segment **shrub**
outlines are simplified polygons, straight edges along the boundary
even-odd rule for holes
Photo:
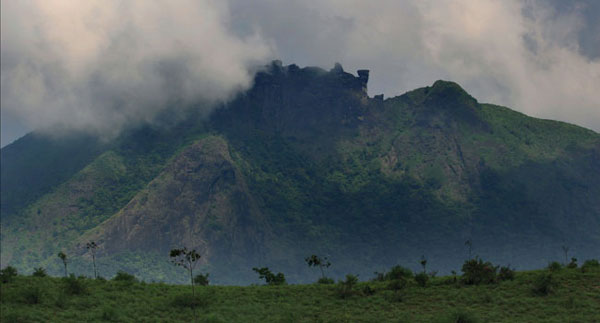
[[[375,293],[375,289],[371,288],[371,286],[367,284],[367,285],[364,286],[362,290],[363,295],[370,296],[374,295]]]
[[[581,265],[581,270],[582,272],[586,272],[600,269],[600,263],[598,260],[594,259],[589,259],[591,260],[586,260],[582,266]]]
[[[281,285],[286,284],[285,278],[284,274],[280,272],[276,274],[274,274],[270,271],[268,267],[257,268],[255,267],[252,269],[259,274],[259,279],[264,279],[268,286],[269,285]]]
[[[463,276],[462,277],[462,282],[468,285],[491,284],[496,282],[496,272],[498,267],[489,262],[485,262],[481,259],[476,257],[477,258],[465,261],[462,267]]]
[[[452,312],[448,315],[442,321],[446,322],[459,323],[474,323],[478,322],[478,319],[472,314],[462,309],[459,309]]]
[[[402,278],[391,281],[387,286],[387,289],[394,290],[392,291],[397,291],[405,288],[407,284],[408,284],[406,279]]]
[[[385,281],[385,273],[375,272],[374,273],[375,277],[370,281]]]
[[[137,281],[136,277],[133,275],[123,271],[118,271],[116,275],[111,279],[114,281],[126,282],[130,282],[132,283]]]
[[[36,304],[40,304],[43,297],[43,293],[42,289],[38,286],[31,286],[24,290],[23,291],[21,297],[22,295],[22,301],[26,304],[32,305]]]
[[[572,269],[576,269],[577,267],[577,259],[573,257],[572,259],[571,257],[571,261],[567,266],[567,268]]]
[[[13,281],[16,276],[18,276],[18,274],[17,269],[11,266],[8,266],[1,270],[0,271],[0,281],[3,283],[9,283]]]
[[[501,266],[498,276],[498,280],[500,281],[513,280],[515,276],[515,274],[514,269],[512,269],[508,266],[503,266],[502,268]]]
[[[199,274],[195,276],[194,281],[195,284],[201,286],[205,286],[209,285],[209,281],[208,276],[209,278],[209,273],[205,273],[207,274]]]
[[[116,310],[113,306],[105,306],[102,308],[102,312],[100,317],[102,321],[116,322],[120,321],[119,313]]]
[[[38,268],[34,268],[34,273],[33,271],[32,276],[37,277],[46,277],[47,275],[47,274],[44,268],[40,267]]]
[[[535,294],[543,296],[547,295],[553,292],[555,287],[555,283],[553,279],[552,274],[546,273],[539,275],[534,281],[532,290]]]
[[[184,294],[180,294],[175,296],[171,303],[176,307],[196,308],[198,307],[203,308],[208,306],[208,298],[203,297],[199,295]]]
[[[64,294],[66,293],[59,293],[57,297],[54,302],[54,305],[59,308],[61,309],[65,309],[67,306],[68,300],[66,295]]]
[[[71,274],[67,277],[62,279],[63,281],[63,286],[65,293],[69,294],[70,295],[81,295],[87,293],[87,287],[85,283],[85,278],[83,277],[76,278],[74,274]]]
[[[413,277],[413,275],[412,271],[399,265],[392,267],[390,271],[389,272],[385,274],[385,280],[407,279],[409,279]]]
[[[322,277],[318,279],[317,283],[320,284],[334,284],[334,280],[330,278],[326,277]]]
[[[418,285],[422,287],[426,287],[427,283],[428,283],[429,277],[426,273],[422,272],[423,273],[416,274],[414,278]]]
[[[562,269],[562,265],[558,262],[556,261],[552,261],[547,267],[548,270],[553,271],[557,271],[561,269]]]
[[[354,275],[350,274],[348,274],[345,281],[341,281],[341,279],[338,283],[339,289],[338,288],[339,296],[342,298],[346,298],[354,294],[354,288],[358,282],[358,277]]]

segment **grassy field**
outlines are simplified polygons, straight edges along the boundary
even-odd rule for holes
[[[437,277],[430,279],[426,287],[420,287],[412,277],[401,284],[390,281],[358,282],[342,297],[342,284],[283,285],[277,286],[196,286],[196,300],[192,299],[190,286],[132,281],[100,280],[86,278],[70,279],[47,277],[19,276],[1,285],[1,322],[81,322],[105,321],[122,322],[333,322],[600,322],[600,270],[596,267],[584,271],[579,268],[564,268],[552,271],[548,269],[516,273],[514,279],[486,285],[464,285],[459,277]],[[540,282],[540,277],[552,277],[551,282]],[[549,287],[546,294],[540,287]]]

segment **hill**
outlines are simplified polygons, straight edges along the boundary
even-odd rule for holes
[[[184,246],[201,251],[203,271],[209,271],[216,282],[241,284],[256,281],[251,267],[266,266],[285,273],[291,282],[313,281],[317,277],[305,272],[303,258],[311,254],[330,255],[332,276],[341,277],[350,271],[364,276],[399,263],[416,268],[422,255],[428,258],[432,267],[446,273],[468,256],[464,241],[471,240],[474,254],[522,269],[539,267],[564,256],[561,246],[569,246],[569,254],[583,259],[600,257],[600,135],[590,130],[560,122],[532,118],[503,107],[478,102],[455,83],[444,81],[391,98],[367,96],[368,70],[360,70],[357,77],[344,71],[339,64],[329,71],[313,67],[284,66],[276,61],[256,74],[253,87],[217,109],[206,119],[191,109],[183,120],[138,127],[107,143],[76,139],[50,139],[34,133],[2,149],[2,266],[12,265],[26,271],[41,265],[58,274],[61,268],[56,253],[62,249],[70,255],[75,272],[89,272],[90,260],[84,242],[97,241],[100,271],[110,275],[121,269],[146,279],[177,281],[167,258],[168,250]]]

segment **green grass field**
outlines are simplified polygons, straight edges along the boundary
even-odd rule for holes
[[[345,297],[341,297],[341,284],[320,285],[240,286],[196,286],[196,300],[192,301],[190,286],[131,281],[99,280],[86,278],[72,279],[70,284],[66,278],[19,276],[1,285],[1,322],[81,322],[107,321],[120,322],[371,322],[600,322],[600,270],[596,267],[587,270],[568,268],[552,271],[548,269],[516,273],[514,279],[487,285],[464,285],[460,276],[437,277],[430,279],[426,287],[421,287],[411,278],[401,287],[391,281],[358,282]],[[549,294],[535,292],[540,276],[552,275]]]

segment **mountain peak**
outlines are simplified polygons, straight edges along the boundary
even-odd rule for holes
[[[419,124],[432,126],[440,121],[447,126],[454,123],[465,123],[480,128],[486,129],[487,125],[479,116],[480,106],[476,99],[467,93],[459,84],[450,81],[438,80],[431,86],[415,90],[407,93],[409,98],[419,107]]]
[[[454,108],[466,105],[470,107],[476,107],[478,103],[477,100],[470,95],[458,84],[454,82],[441,80],[437,80],[431,87],[427,87],[425,103],[429,102],[438,104],[439,102],[445,108]]]
[[[345,71],[340,63],[335,63],[334,67],[328,71],[322,68],[313,66],[309,66],[301,68],[295,64],[291,64],[286,66],[279,60],[274,60],[257,73],[254,80],[254,89],[275,84],[293,84],[297,86],[308,86],[313,85],[340,88],[359,91],[365,96],[367,95],[367,85],[369,77],[369,70],[365,69],[359,69],[356,76]]]

